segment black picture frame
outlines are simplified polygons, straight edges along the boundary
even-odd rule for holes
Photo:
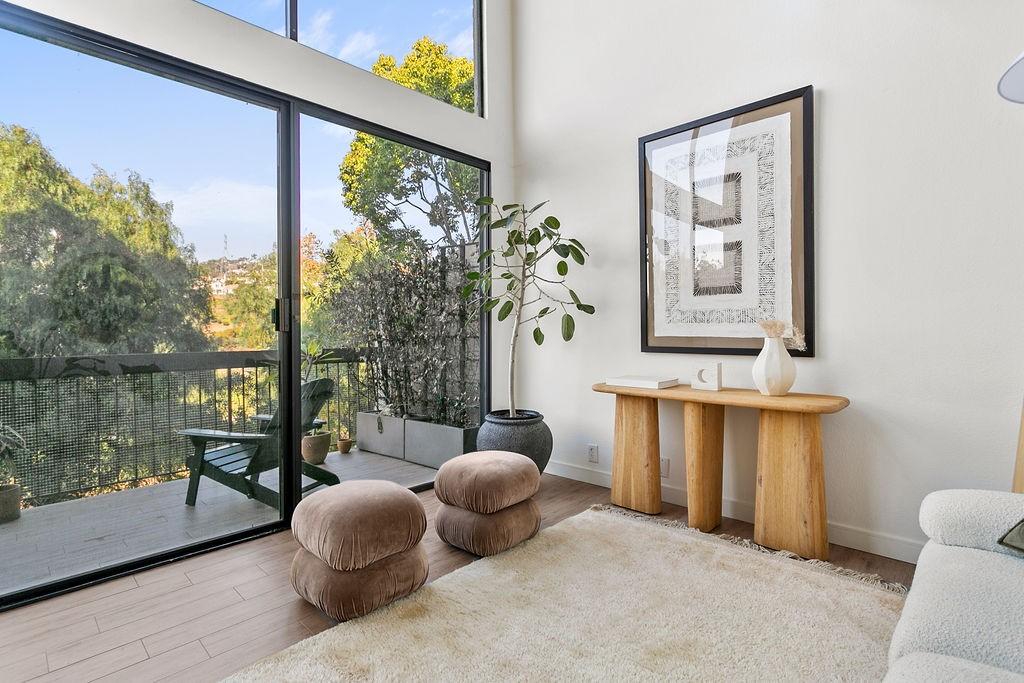
[[[801,225],[798,230],[803,247],[795,254],[801,257],[799,278],[794,274],[794,284],[802,286],[803,305],[800,309],[805,345],[805,349],[788,349],[792,356],[811,357],[815,355],[814,239],[813,164],[813,85],[803,87],[643,136],[638,139],[640,276],[640,340],[642,352],[738,355],[757,355],[762,347],[718,346],[707,345],[685,346],[653,345],[650,340],[649,247],[648,174],[646,150],[650,144],[675,135],[793,101],[799,100],[798,108],[802,114],[800,131],[793,134],[801,140],[800,168],[802,175]],[[794,188],[798,185],[796,174],[791,170],[791,183]],[[798,228],[791,224],[791,229],[795,234]],[[794,318],[798,311],[794,307]]]

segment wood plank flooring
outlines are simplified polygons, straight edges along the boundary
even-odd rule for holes
[[[214,681],[330,626],[334,623],[292,593],[287,577],[291,557],[297,547],[290,533],[285,532],[192,558],[0,614],[0,679],[7,681]],[[545,527],[609,499],[608,489],[545,474],[538,498]],[[914,565],[832,545],[832,562],[855,570],[876,573],[890,580],[910,583]],[[423,541],[430,558],[430,581],[472,562],[476,558],[444,544],[434,533],[432,522]],[[727,518],[717,532],[752,538],[752,525]],[[432,490],[419,494],[431,521],[439,504]],[[666,504],[663,517],[685,520],[685,508]]]

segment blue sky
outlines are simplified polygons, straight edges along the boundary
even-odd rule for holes
[[[149,180],[159,201],[174,202],[174,220],[201,260],[223,256],[225,234],[230,257],[269,252],[276,239],[276,112],[0,30],[0,63],[19,66],[0,70],[0,123],[23,125],[36,133],[58,160],[80,179],[89,180],[95,164],[123,179],[130,168]],[[468,56],[472,53],[472,0],[385,2],[300,0],[300,38],[312,47],[366,69],[383,52],[401,57],[416,38],[426,35],[449,44],[452,51]],[[341,204],[338,166],[350,143],[353,131],[304,116],[301,125],[301,207],[304,232],[314,232],[327,242],[334,230],[352,229],[357,222]],[[284,27],[283,0],[209,0],[208,4],[272,31]]]

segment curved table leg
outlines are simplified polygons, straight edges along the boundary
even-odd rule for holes
[[[827,559],[829,551],[827,529],[822,439],[819,414],[761,410],[759,430],[754,539],[756,543],[772,548],[787,550],[806,558]]]
[[[616,394],[616,404],[611,498],[612,504],[650,514],[661,513],[660,453],[657,399]]]

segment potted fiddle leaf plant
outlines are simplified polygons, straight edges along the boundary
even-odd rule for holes
[[[22,489],[16,481],[17,471],[15,457],[26,449],[26,443],[22,436],[10,426],[0,423],[0,523],[8,522],[18,519],[21,513]]]
[[[329,451],[331,443],[331,433],[315,426],[311,432],[303,436],[301,446],[302,459],[313,465],[323,464]],[[304,383],[310,381],[315,364],[324,360],[329,356],[330,352],[324,348],[319,341],[312,339],[304,344],[301,350]]]
[[[545,342],[543,323],[550,317],[558,318],[561,338],[567,343],[574,337],[576,325],[574,313],[594,314],[596,307],[583,301],[567,282],[569,271],[584,265],[589,254],[581,242],[564,234],[558,219],[550,215],[537,222],[534,217],[547,201],[528,209],[520,203],[498,206],[490,196],[477,199],[476,204],[489,210],[480,217],[480,227],[490,231],[492,248],[480,254],[480,269],[467,272],[468,283],[462,289],[462,297],[477,299],[486,314],[496,309],[498,322],[509,320],[512,327],[509,350],[508,377],[508,409],[495,411],[486,415],[477,435],[477,450],[503,450],[521,453],[531,458],[542,472],[549,461],[552,449],[552,436],[541,412],[518,406],[516,391],[516,372],[521,331],[531,328],[532,341],[539,346]],[[554,261],[554,268],[540,268]]]

